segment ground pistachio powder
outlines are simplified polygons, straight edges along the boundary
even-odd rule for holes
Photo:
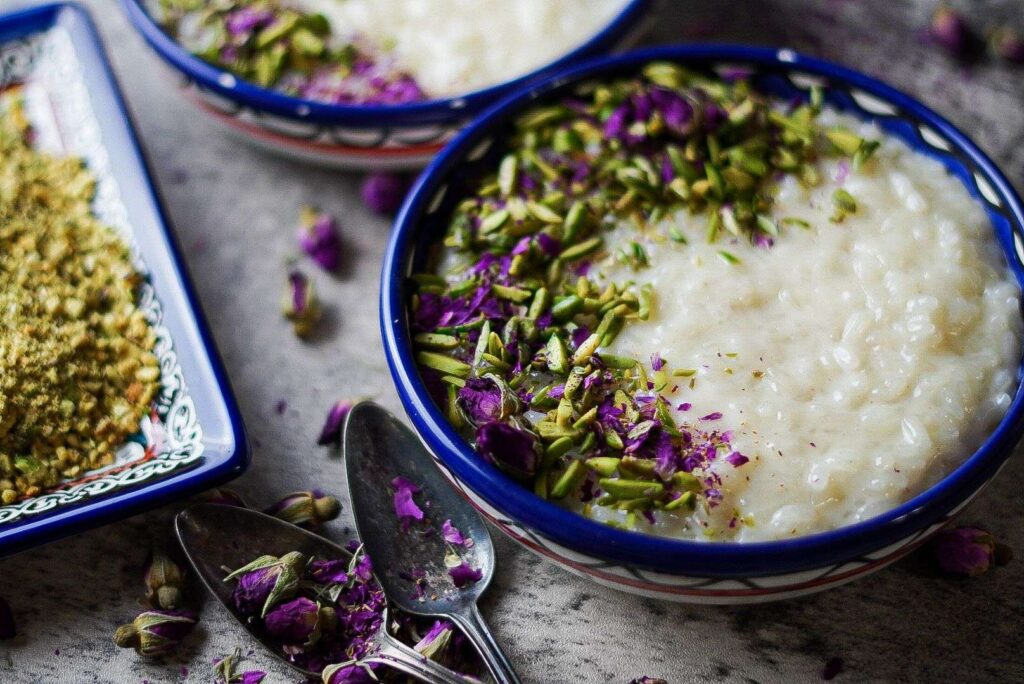
[[[54,157],[33,149],[20,101],[9,92],[0,99],[0,503],[9,504],[114,461],[116,448],[138,429],[156,391],[161,370],[152,351],[156,336],[136,304],[136,289],[142,279],[133,266],[128,247],[114,230],[98,221],[91,209],[96,181],[80,159]]]

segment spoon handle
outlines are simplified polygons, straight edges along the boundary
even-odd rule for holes
[[[473,644],[482,657],[496,684],[522,684],[512,665],[494,638],[474,602],[466,613],[456,613],[449,616]]]
[[[386,630],[382,629],[376,640],[378,649],[374,654],[363,659],[363,662],[381,664],[422,680],[426,684],[470,684],[470,680],[417,653],[408,647],[394,639]]]

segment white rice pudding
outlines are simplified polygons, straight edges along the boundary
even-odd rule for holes
[[[669,397],[674,406],[687,401],[693,408],[676,414],[683,422],[721,411],[721,420],[701,423],[704,429],[733,430],[733,446],[751,459],[738,469],[720,460],[714,467],[722,479],[723,503],[687,517],[661,513],[652,533],[701,539],[747,541],[782,539],[827,530],[864,520],[906,501],[952,470],[976,449],[1010,405],[1021,350],[1020,292],[996,245],[986,215],[961,184],[938,163],[854,119],[826,112],[819,121],[825,126],[842,123],[867,138],[886,141],[865,170],[846,174],[837,160],[822,163],[823,184],[810,190],[788,177],[779,188],[774,214],[808,221],[809,230],[789,225],[769,250],[744,241],[705,243],[706,217],[681,212],[641,235],[651,266],[636,272],[618,263],[600,265],[598,277],[652,283],[657,303],[649,320],[629,323],[608,350],[646,361],[657,351],[669,368],[697,368],[693,389],[683,377]],[[858,211],[840,223],[831,223],[833,191],[843,186],[858,202]],[[610,242],[639,239],[636,229],[619,228],[611,234]],[[670,223],[690,239],[687,246],[664,239]],[[591,514],[598,519],[622,519],[623,513],[595,507]],[[717,253],[724,248],[740,260],[739,265],[725,261]]]
[[[525,74],[550,62],[580,45],[611,21],[626,5],[626,0],[298,0],[297,5],[311,12],[320,12],[328,18],[336,35],[361,35],[380,47],[393,50],[398,66],[413,75],[422,89],[431,97],[451,96],[485,87]]]

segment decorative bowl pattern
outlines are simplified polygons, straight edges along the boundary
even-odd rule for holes
[[[43,493],[0,508],[0,556],[174,498],[206,488],[239,474],[247,462],[247,447],[234,403],[195,311],[126,114],[92,26],[84,11],[72,5],[50,5],[0,18],[0,94],[15,88],[20,90],[40,148],[58,154],[82,157],[98,181],[93,210],[101,220],[118,230],[131,247],[137,269],[144,277],[138,305],[153,327],[157,339],[154,351],[161,366],[160,388],[148,416],[141,421],[138,433],[116,451],[115,462]]]
[[[279,154],[319,164],[351,169],[415,169],[423,167],[473,116],[517,88],[544,77],[569,64],[606,53],[625,42],[636,32],[651,0],[631,0],[614,19],[583,44],[542,68],[509,81],[459,96],[405,105],[332,105],[292,97],[248,83],[199,59],[177,44],[149,15],[146,0],[121,0],[130,21],[173,72],[186,97],[231,130],[259,146]]]
[[[941,161],[968,189],[989,215],[996,238],[1018,282],[1024,283],[1024,206],[1000,171],[964,134],[915,99],[860,73],[790,51],[726,46],[659,47],[591,62],[559,74],[500,103],[462,133],[426,170],[398,216],[382,272],[381,325],[389,366],[404,405],[418,433],[455,486],[499,528],[526,547],[564,567],[618,589],[680,601],[711,603],[743,603],[773,600],[813,592],[853,580],[893,562],[924,542],[970,501],[1001,468],[1024,432],[1024,391],[1019,385],[1006,415],[977,452],[943,480],[899,507],[866,521],[839,529],[784,541],[742,544],[683,541],[617,530],[579,516],[539,498],[478,457],[432,401],[415,367],[406,315],[406,277],[422,265],[427,247],[443,233],[446,218],[463,185],[481,164],[493,165],[498,151],[494,143],[521,110],[560,93],[583,79],[631,74],[651,60],[667,60],[705,71],[748,69],[760,90],[785,99],[806,95],[812,85],[821,85],[830,105],[877,124],[913,148]]]

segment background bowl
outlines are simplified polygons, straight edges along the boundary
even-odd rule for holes
[[[53,4],[0,16],[0,91],[17,86],[23,90],[27,114],[35,132],[35,144],[48,152],[82,158],[97,181],[93,212],[127,241],[144,281],[140,286],[138,307],[152,326],[157,340],[153,351],[160,363],[160,386],[149,415],[142,420],[139,432],[119,447],[113,465],[85,473],[52,489],[0,507],[0,557],[203,491],[238,476],[249,464],[249,449],[238,408],[167,224],[125,107],[89,15],[76,5]]]
[[[876,124],[914,149],[938,160],[961,181],[989,215],[995,236],[1018,282],[1024,284],[1024,207],[1003,175],[965,135],[918,101],[861,73],[789,51],[727,46],[659,47],[594,61],[559,74],[496,105],[459,136],[424,172],[398,217],[383,267],[381,290],[381,326],[388,362],[402,401],[418,433],[452,482],[501,530],[526,547],[568,569],[623,590],[682,601],[718,603],[740,603],[771,600],[813,592],[855,579],[889,564],[919,546],[963,508],[1001,468],[1024,431],[1024,394],[1019,384],[1009,410],[981,447],[942,481],[900,506],[869,520],[832,531],[782,541],[739,544],[684,541],[617,530],[575,514],[538,497],[477,456],[433,402],[418,373],[412,353],[406,307],[408,299],[407,276],[423,266],[429,246],[443,234],[450,211],[481,165],[493,169],[500,151],[495,142],[507,132],[510,122],[526,108],[560,95],[581,80],[631,75],[650,60],[665,60],[712,72],[745,68],[760,91],[786,99],[806,95],[813,84],[823,87],[829,105]]]
[[[635,36],[651,0],[632,0],[606,25],[602,27],[584,43],[538,69],[508,81],[453,97],[403,105],[333,105],[289,96],[249,83],[200,59],[183,48],[154,21],[145,7],[145,0],[121,0],[132,24],[172,71],[187,98],[205,112],[255,144],[275,152],[314,163],[350,169],[413,169],[423,167],[474,115],[521,86],[543,78],[573,63],[607,53]]]

